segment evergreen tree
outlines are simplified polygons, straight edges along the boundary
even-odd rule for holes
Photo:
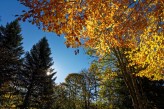
[[[47,40],[44,36],[38,43],[32,47],[31,51],[26,53],[25,60],[25,67],[24,80],[23,80],[26,87],[25,88],[25,94],[22,106],[21,105],[21,109],[32,108],[47,109],[51,109],[51,107],[53,103],[53,88],[54,80],[57,78],[54,78],[55,73],[54,73],[52,68],[51,67],[53,64],[51,56],[50,58],[51,52]]]
[[[20,98],[16,95],[18,95],[17,88],[18,78],[20,77],[21,71],[20,73],[23,60],[21,57],[23,53],[22,40],[23,39],[20,33],[21,33],[21,29],[19,24],[17,20],[14,21],[6,25],[6,27],[2,26],[0,26],[0,102],[0,107],[6,106],[3,108],[10,108],[10,106],[14,106],[19,103],[17,101],[16,99]]]

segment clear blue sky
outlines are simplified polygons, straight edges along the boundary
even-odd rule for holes
[[[65,42],[63,37],[57,37],[55,33],[51,33],[43,32],[42,30],[38,30],[38,28],[34,25],[31,24],[27,22],[20,22],[20,23],[22,30],[23,42],[23,46],[25,51],[29,51],[35,43],[37,43],[42,37],[46,36],[46,37],[48,40],[52,53],[52,55],[54,63],[54,68],[56,72],[57,70],[57,75],[56,73],[57,78],[56,82],[58,83],[60,82],[64,82],[65,77],[70,73],[73,73],[78,72],[85,68],[88,68],[91,60],[89,56],[85,55],[84,50],[82,49],[80,49],[80,53],[77,55],[74,54],[74,50],[76,49],[71,48],[67,48],[64,43]],[[27,9],[16,0],[1,0],[0,5],[0,25],[1,25],[5,26],[7,22],[10,22],[14,20],[16,14],[21,14],[22,10]]]

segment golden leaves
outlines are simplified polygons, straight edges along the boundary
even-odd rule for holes
[[[163,34],[159,35],[160,34],[154,34],[151,36],[145,35],[143,36],[145,37],[141,36],[141,41],[138,47],[129,52],[130,56],[130,58],[132,61],[132,63],[130,63],[130,66],[137,65],[144,69],[140,71],[137,75],[142,77],[143,76],[147,77],[148,78],[153,80],[157,80],[164,79],[164,69],[163,71],[164,65],[164,44],[163,46],[164,39]]]
[[[69,47],[76,47],[80,46],[89,47],[95,50],[100,57],[106,53],[110,53],[113,47],[120,47],[132,49],[129,53],[129,59],[133,62],[129,65],[134,65],[136,64],[142,67],[147,66],[146,69],[138,73],[139,76],[145,76],[149,78],[154,77],[153,79],[163,79],[163,42],[163,26],[159,23],[163,23],[163,12],[160,10],[163,10],[164,4],[162,0],[154,0],[150,2],[150,0],[140,1],[136,2],[135,0],[132,4],[127,0],[118,1],[116,0],[107,0],[103,1],[99,0],[87,0],[83,1],[79,0],[66,0],[68,1],[58,0],[44,1],[44,3],[40,2],[34,3],[33,1],[29,2],[26,0],[21,0],[22,3],[30,7],[31,10],[24,14],[21,18],[24,20],[28,18],[32,18],[32,21],[39,26],[41,26],[45,30],[59,34],[64,34],[66,39],[65,44]]]

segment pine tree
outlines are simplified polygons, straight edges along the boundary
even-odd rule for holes
[[[24,79],[24,83],[27,87],[26,86],[26,91],[22,106],[21,105],[21,109],[25,109],[30,107],[34,108],[45,109],[51,109],[51,108],[53,101],[53,88],[54,80],[57,78],[54,78],[55,73],[51,67],[53,64],[51,56],[50,58],[51,52],[49,45],[46,38],[44,36],[38,43],[32,47],[31,51],[26,53],[25,60],[25,68]]]
[[[17,103],[19,97],[18,96],[17,88],[18,78],[20,77],[21,71],[20,73],[23,59],[21,57],[24,52],[23,50],[22,43],[22,39],[23,39],[20,33],[21,33],[21,29],[19,24],[17,20],[14,21],[6,25],[6,27],[2,26],[0,26],[0,102],[1,100],[0,107],[6,106],[5,107],[5,108],[9,108],[11,106],[15,106],[18,102]]]

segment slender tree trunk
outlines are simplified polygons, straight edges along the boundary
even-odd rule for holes
[[[88,109],[87,104],[86,97],[85,100],[85,109]]]
[[[25,99],[23,100],[23,104],[20,109],[27,109],[29,104],[29,98],[31,93],[32,85],[30,85],[28,89],[26,96],[25,94]]]
[[[29,103],[29,98],[31,94],[33,85],[33,80],[32,80],[27,90],[27,92],[23,101],[23,103],[21,107],[19,108],[22,109],[28,109]]]
[[[118,61],[119,66],[118,64],[118,66],[120,69],[122,73],[124,81],[128,89],[131,96],[134,109],[147,109],[147,102],[146,97],[142,96],[144,95],[142,91],[141,92],[139,88],[140,84],[138,80],[137,82],[137,78],[135,76],[134,77],[132,73],[136,73],[134,72],[128,67],[126,66],[128,66],[128,62],[126,61],[126,57],[124,56],[123,51],[122,51],[118,48],[116,48],[113,50],[116,57]]]

